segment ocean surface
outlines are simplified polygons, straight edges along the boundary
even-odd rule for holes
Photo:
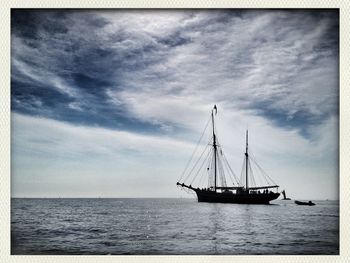
[[[102,255],[257,255],[261,254],[270,255],[330,255],[339,254],[339,201],[314,201],[316,206],[298,206],[292,201],[277,200],[268,205],[253,205],[198,203],[196,199],[36,199],[28,199],[14,198],[11,202],[11,255],[63,255]]]

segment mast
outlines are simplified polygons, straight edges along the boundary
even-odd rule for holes
[[[216,193],[216,188],[217,182],[216,184],[217,178],[217,150],[216,139],[214,121],[214,116],[213,112],[215,108],[217,114],[217,109],[215,104],[214,107],[212,111],[212,123],[213,139],[214,157],[214,190]]]
[[[247,193],[249,193],[248,178],[248,129],[246,132],[246,150],[245,154],[246,162],[246,189]]]

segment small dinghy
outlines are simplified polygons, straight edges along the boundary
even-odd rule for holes
[[[295,204],[300,205],[304,205],[313,206],[316,204],[311,201],[305,202],[295,200]]]

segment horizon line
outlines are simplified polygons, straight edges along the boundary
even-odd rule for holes
[[[185,197],[9,197],[12,199],[195,199],[197,198]],[[311,200],[320,201],[339,201],[339,199],[333,199],[327,198],[325,199],[312,199]],[[283,201],[289,201],[302,200],[302,201],[311,199],[301,199],[293,199],[289,200],[277,199],[276,201],[280,200]]]

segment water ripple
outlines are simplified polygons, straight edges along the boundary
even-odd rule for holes
[[[11,254],[62,255],[159,255],[211,255],[215,254],[230,255],[248,254],[253,255],[271,255],[275,254],[290,255],[298,255],[339,254],[339,202],[325,201],[319,202],[313,207],[296,206],[293,202],[276,201],[276,205],[247,205],[199,203],[191,199],[12,199],[11,210]]]

